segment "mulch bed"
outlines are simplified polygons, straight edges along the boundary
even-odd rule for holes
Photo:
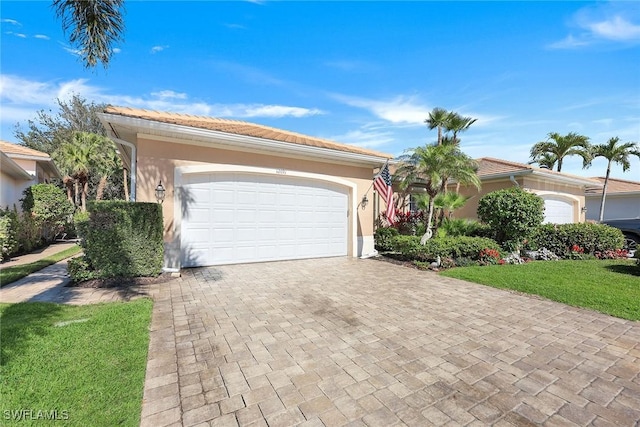
[[[169,273],[163,273],[156,277],[121,277],[98,279],[93,279],[76,283],[71,283],[66,286],[70,287],[93,288],[124,288],[155,284],[166,283],[176,278]]]
[[[432,271],[428,269],[422,268],[410,261],[400,260],[384,254],[380,254],[380,255],[369,258],[370,259],[379,261],[388,262],[393,264],[416,269],[423,271]]]

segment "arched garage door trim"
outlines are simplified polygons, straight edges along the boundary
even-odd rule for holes
[[[577,222],[575,216],[575,206],[577,206],[577,210],[580,214],[582,206],[580,198],[576,196],[568,194],[549,191],[535,191],[535,195],[536,194],[541,197],[545,201],[545,205],[548,200],[552,201],[554,200],[570,204],[572,209],[571,216],[571,222]],[[545,223],[546,221],[546,213],[545,215]]]
[[[332,184],[345,189],[348,196],[347,206],[349,211],[348,220],[347,253],[352,256],[357,256],[358,241],[356,232],[357,228],[357,206],[356,202],[357,184],[342,178],[321,174],[279,169],[246,166],[215,164],[185,166],[175,168],[174,179],[174,234],[176,238],[175,242],[180,242],[180,251],[184,250],[181,236],[183,215],[181,197],[181,191],[184,187],[186,177],[196,174],[221,173],[237,173],[253,175],[296,178]]]

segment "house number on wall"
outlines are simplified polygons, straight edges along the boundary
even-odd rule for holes
[[[276,169],[276,174],[286,175],[287,173],[288,172],[284,169]]]

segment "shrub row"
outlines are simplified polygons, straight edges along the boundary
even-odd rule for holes
[[[88,212],[75,215],[76,228],[82,240],[85,256],[69,261],[69,272],[74,281],[80,281],[95,278],[153,276],[161,274],[163,262],[163,224],[161,206],[156,203],[134,203],[123,201],[102,201],[89,203]]]
[[[494,240],[486,238],[465,236],[436,238],[428,240],[425,245],[420,245],[420,237],[416,236],[404,236],[400,235],[392,238],[391,243],[392,250],[400,254],[400,257],[405,260],[416,261],[430,261],[434,260],[438,257],[455,259],[462,258],[468,258],[472,260],[478,260],[482,251],[486,249],[494,250],[499,252],[501,248]]]
[[[619,229],[602,224],[582,223],[576,224],[545,224],[538,227],[532,235],[527,246],[532,249],[546,248],[560,257],[564,258],[571,257],[572,252],[576,252],[577,247],[581,253],[593,255],[597,252],[604,253],[610,251],[616,251],[622,248],[624,243],[624,238],[623,234]]]

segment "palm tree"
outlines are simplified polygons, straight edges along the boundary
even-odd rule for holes
[[[637,143],[630,142],[619,144],[620,140],[617,136],[609,139],[607,143],[596,145],[592,147],[592,158],[603,157],[607,160],[607,167],[605,179],[603,187],[599,217],[599,221],[603,221],[607,188],[611,170],[611,164],[616,163],[622,165],[623,171],[626,172],[630,167],[629,157],[633,155],[640,158],[640,149]]]
[[[421,240],[422,245],[433,235],[432,226],[435,199],[442,191],[442,185],[450,178],[454,179],[465,184],[472,184],[479,188],[480,180],[476,174],[477,166],[476,162],[464,153],[455,145],[429,145],[412,149],[409,154],[402,157],[402,162],[396,173],[405,183],[417,183],[425,187],[425,193],[429,197],[428,206],[428,212],[426,224],[426,231]]]
[[[72,30],[69,39],[71,44],[77,47],[86,68],[94,67],[100,62],[107,67],[113,53],[113,45],[119,41],[123,40],[124,27],[124,0],[54,0],[52,5],[58,18],[62,20],[62,25],[65,32]]]
[[[444,126],[447,132],[452,132],[452,138],[451,142],[459,145],[460,141],[457,137],[457,133],[466,131],[473,124],[478,120],[471,117],[466,117],[454,112],[452,112]]]
[[[545,153],[539,156],[538,156],[536,160],[534,161],[530,161],[529,164],[537,163],[541,168],[545,168],[551,170],[554,168],[557,161],[557,157],[554,154],[550,153]]]
[[[453,211],[462,207],[465,205],[469,198],[455,192],[444,192],[446,193],[441,193],[435,198],[434,203],[435,208],[437,208],[441,210],[443,214],[446,213],[448,218],[451,218],[453,214]]]
[[[563,160],[566,156],[575,155],[580,155],[583,159],[583,167],[587,167],[591,160],[590,146],[588,137],[581,135],[572,132],[564,136],[554,132],[548,133],[548,140],[536,143],[531,149],[530,156],[532,162],[537,163],[547,155],[555,156],[557,163],[557,171],[561,172]]]
[[[436,107],[429,113],[429,117],[424,121],[431,131],[437,128],[438,134],[437,146],[442,144],[442,129],[446,127],[452,113],[442,108]]]

